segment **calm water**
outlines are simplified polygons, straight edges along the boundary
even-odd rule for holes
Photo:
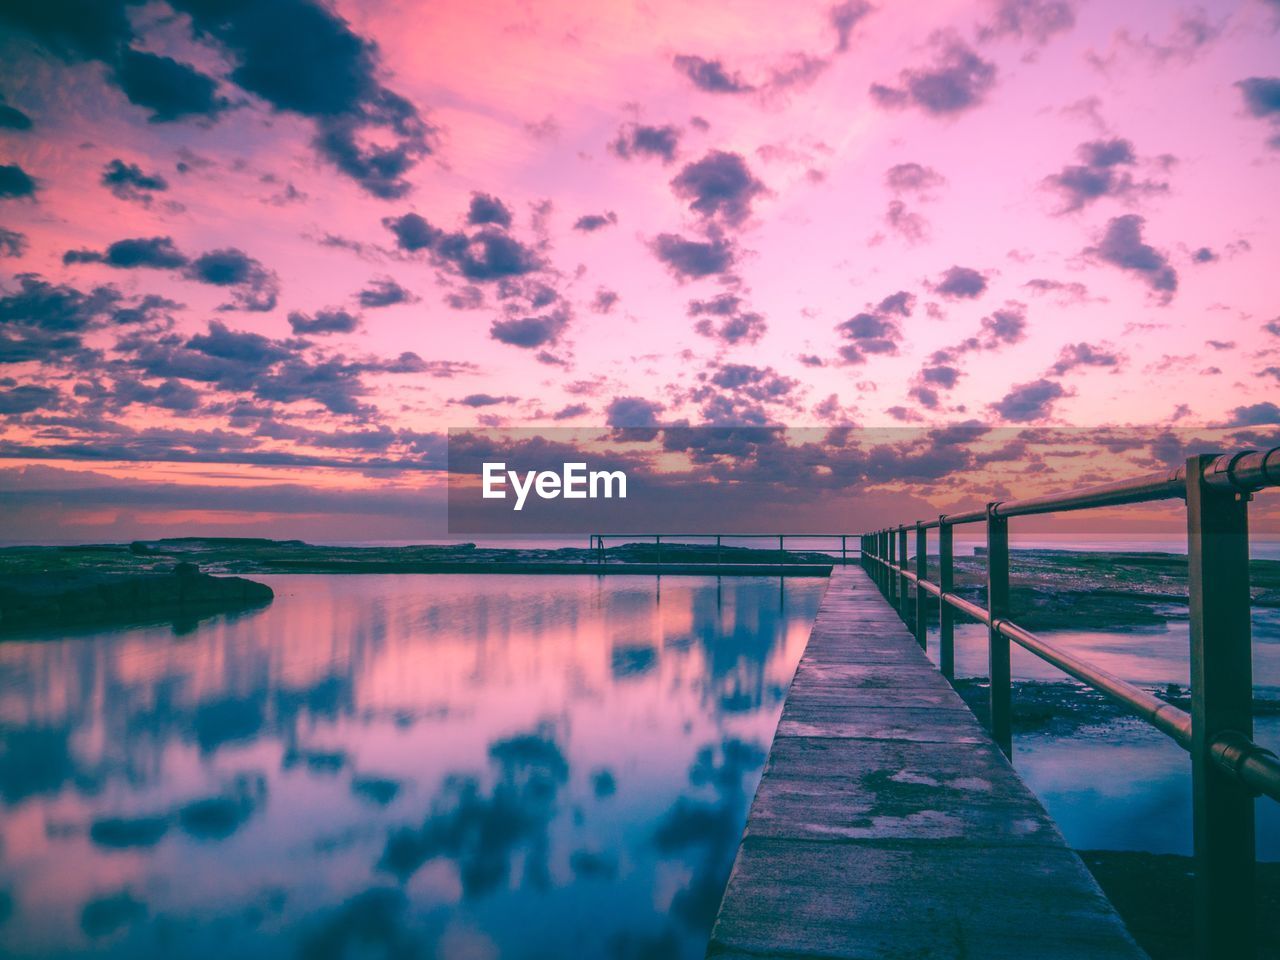
[[[241,957],[438,956],[444,958],[701,956],[790,677],[804,645],[826,581],[685,579],[624,577],[270,576],[278,599],[264,611],[206,622],[178,636],[171,627],[146,627],[59,640],[0,643],[0,953],[6,956]]]
[[[1125,719],[1117,723],[1085,728],[1071,735],[1015,735],[1014,765],[1057,822],[1068,842],[1077,849],[1142,850],[1159,853],[1192,853],[1190,760],[1186,751],[1139,719]],[[1157,629],[1128,632],[1044,631],[1044,638],[1127,680],[1148,687],[1176,683],[1185,687],[1189,681],[1189,627],[1185,607],[1169,609],[1173,619]],[[1253,662],[1256,696],[1280,700],[1280,610],[1256,607],[1253,612]],[[956,676],[987,676],[987,628],[979,624],[956,624],[955,632]],[[1266,798],[1256,801],[1258,854],[1261,859],[1280,862],[1280,804]],[[1016,680],[1063,680],[1061,672],[1016,645],[1011,645],[1011,668]],[[1255,718],[1255,741],[1280,752],[1280,716],[1272,714]],[[936,627],[929,639],[929,655],[937,662]]]

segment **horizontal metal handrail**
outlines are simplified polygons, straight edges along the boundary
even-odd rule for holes
[[[1094,666],[1007,619],[997,619],[993,624],[988,610],[953,593],[943,593],[939,584],[921,579],[910,569],[868,553],[866,559],[878,563],[975,620],[994,629],[1023,648],[1134,712],[1186,749],[1191,749],[1192,723],[1190,714],[1105,670]],[[1216,738],[1212,746],[1214,759],[1222,769],[1243,781],[1254,791],[1280,801],[1280,758],[1240,733]]]
[[[1189,456],[1182,468],[1061,493],[988,503],[985,508],[877,530],[858,537],[862,561],[892,605],[908,620],[907,594],[914,583],[914,634],[922,649],[928,645],[928,610],[922,599],[927,594],[937,598],[940,672],[954,679],[954,612],[959,611],[987,626],[989,731],[999,750],[1013,758],[1011,642],[1129,709],[1187,750],[1191,757],[1196,952],[1204,960],[1227,956],[1252,956],[1255,952],[1255,796],[1266,795],[1280,802],[1280,757],[1252,741],[1253,708],[1247,504],[1255,490],[1280,485],[1280,447],[1268,450]],[[1170,500],[1185,500],[1188,541],[1188,602],[1190,626],[1191,709],[1189,713],[1053,644],[1011,619],[1009,517]],[[986,524],[986,608],[954,594],[954,526],[967,523]],[[930,582],[927,530],[938,530],[938,583]],[[908,569],[908,530],[915,532],[915,570]]]
[[[1183,498],[1185,494],[1186,466],[1172,470],[1051,495],[997,502],[989,508],[992,515],[1005,518]],[[1267,451],[1246,451],[1221,455],[1203,469],[1204,483],[1217,489],[1248,493],[1270,486],[1280,485],[1280,447]],[[944,525],[959,525],[986,521],[989,509],[985,508],[943,516],[919,524],[927,530]]]

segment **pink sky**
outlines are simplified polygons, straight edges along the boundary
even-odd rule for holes
[[[25,515],[21,536],[320,530],[351,536],[363,521],[339,517],[342,491],[404,497],[438,485],[443,430],[460,426],[539,427],[645,423],[831,425],[1139,426],[1148,429],[1275,425],[1280,364],[1277,175],[1280,170],[1280,7],[1273,0],[1194,6],[1027,0],[969,4],[351,3],[281,0],[217,19],[185,1],[101,7],[102,24],[80,22],[54,2],[0,16],[0,167],[0,287],[0,509]],[[318,494],[305,522],[256,492],[284,487]],[[124,266],[118,240],[141,240],[154,266]],[[241,502],[209,503],[208,489],[243,489]],[[400,295],[395,305],[362,305],[359,293]],[[149,296],[167,299],[144,316],[126,312]]]

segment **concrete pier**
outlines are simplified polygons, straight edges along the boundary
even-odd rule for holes
[[[1092,877],[1047,814],[860,567],[836,567],[790,689],[709,944],[709,958],[968,958],[972,960],[1077,958],[1091,960],[1145,957]]]

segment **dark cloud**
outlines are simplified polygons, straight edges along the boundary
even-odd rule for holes
[[[61,395],[56,389],[47,387],[30,385],[21,385],[8,389],[0,390],[0,414],[7,415],[23,414],[38,410],[55,408],[61,404]]]
[[[608,314],[618,302],[620,298],[619,294],[615,291],[603,287],[599,287],[596,292],[592,302],[592,310],[597,313],[602,314]]]
[[[188,277],[198,282],[232,289],[232,300],[218,308],[224,310],[269,311],[276,307],[279,291],[278,278],[274,272],[266,269],[260,262],[235,248],[224,248],[202,254],[188,265],[185,272]]]
[[[571,308],[554,284],[559,276],[550,269],[536,247],[524,244],[497,222],[488,222],[451,232],[433,226],[416,213],[385,218],[382,223],[395,235],[398,248],[408,252],[426,251],[447,289],[446,302],[453,310],[476,309],[485,305],[486,295],[477,284],[487,284],[502,313],[490,324],[490,335],[500,342],[523,348],[537,348],[557,343],[573,318]],[[483,221],[510,219],[495,208],[487,197],[470,210]],[[548,354],[537,359],[560,361]]]
[[[756,343],[767,330],[767,324],[763,315],[745,308],[742,299],[734,294],[724,293],[707,301],[693,300],[688,305],[688,316],[698,318],[694,330],[701,335],[713,338],[727,345],[747,344]]]
[[[930,287],[934,292],[948,299],[973,299],[982,295],[987,288],[988,283],[986,277],[980,272],[969,267],[954,266],[944,272],[940,279]]]
[[[1063,347],[1056,362],[1050,369],[1050,375],[1062,376],[1071,370],[1081,366],[1118,367],[1122,359],[1120,355],[1103,346],[1080,342]]]
[[[1010,304],[1005,309],[993,311],[991,315],[982,319],[981,326],[984,335],[981,340],[982,349],[995,349],[1002,345],[1016,344],[1025,338],[1026,322],[1025,309],[1019,304]]]
[[[946,178],[934,169],[915,162],[907,162],[894,165],[886,171],[885,180],[888,187],[895,192],[901,193],[914,192],[922,192],[942,186],[946,183]]]
[[[967,338],[955,345],[935,351],[930,358],[933,364],[953,363],[964,354],[979,351],[992,351],[1021,342],[1026,336],[1027,319],[1024,305],[1015,301],[1009,301],[1005,306],[982,318],[978,334]]]
[[[846,343],[839,348],[839,354],[846,363],[859,364],[865,362],[868,355],[896,354],[902,337],[901,329],[894,316],[910,316],[916,298],[905,291],[900,291],[885,298],[875,307],[852,317],[838,325],[836,329]]]
[[[1280,316],[1263,325],[1262,330],[1271,334],[1280,337]]]
[[[1261,402],[1253,405],[1235,407],[1232,411],[1226,425],[1233,427],[1268,426],[1280,424],[1280,408],[1274,402]]]
[[[211,118],[229,107],[229,101],[217,94],[217,82],[190,66],[169,57],[127,48],[120,55],[115,68],[115,78],[121,89],[132,103],[152,111],[148,119],[153,123],[170,122],[193,116]]]
[[[1076,150],[1082,163],[1064,167],[1060,172],[1047,176],[1043,182],[1045,187],[1058,193],[1064,201],[1060,214],[1077,211],[1101,197],[1126,198],[1139,194],[1166,192],[1169,184],[1149,180],[1137,181],[1126,168],[1135,166],[1137,161],[1131,141],[1119,138],[1082,143]]]
[[[848,50],[853,29],[875,9],[867,0],[846,0],[829,8],[828,14],[829,20],[837,35],[836,52],[844,52]]]
[[[581,403],[567,405],[554,413],[552,413],[552,421],[561,421],[576,418],[588,414],[591,408],[587,404]]]
[[[1114,266],[1142,277],[1162,304],[1169,304],[1178,286],[1178,278],[1166,255],[1143,241],[1142,232],[1145,220],[1135,213],[1110,219],[1098,246],[1087,248],[1084,252]]]
[[[620,127],[616,139],[609,144],[609,149],[616,155],[624,159],[656,157],[667,163],[673,162],[677,156],[681,131],[673,125],[653,126],[631,123]]]
[[[397,244],[401,249],[411,252],[431,248],[443,235],[442,231],[430,225],[423,217],[415,213],[409,213],[399,217],[387,217],[381,222],[395,235]]]
[[[36,182],[17,164],[0,165],[0,199],[33,197],[37,188]]]
[[[359,318],[347,311],[339,308],[330,308],[317,311],[313,316],[297,311],[290,312],[287,319],[293,332],[298,335],[338,333],[351,333],[359,326]]]
[[[1191,258],[1193,262],[1199,264],[1217,262],[1220,258],[1218,254],[1208,247],[1200,247],[1192,253]]]
[[[158,174],[147,174],[136,164],[127,164],[119,159],[113,159],[105,166],[100,182],[116,197],[123,200],[140,203],[146,207],[152,200],[152,193],[168,190],[168,182]]]
[[[757,88],[747,82],[736,72],[729,71],[719,59],[710,59],[695,55],[676,55],[673,59],[673,64],[677,71],[687,77],[695,86],[704,91],[719,94],[740,94],[752,92]]]
[[[423,157],[432,152],[435,132],[411,103],[382,85],[376,44],[356,34],[328,5],[312,0],[279,0],[266,4],[215,4],[202,0],[175,0],[169,6],[189,17],[194,39],[203,43],[216,42],[232,65],[230,80],[274,108],[309,118],[315,123],[314,149],[371,194],[384,198],[402,197],[411,188],[404,175]],[[230,105],[217,93],[217,81],[171,58],[135,49],[127,2],[113,0],[87,4],[79,0],[50,0],[39,4],[10,4],[0,9],[0,16],[29,33],[38,42],[67,61],[98,60],[109,66],[109,74],[131,101],[150,110],[153,123],[194,117],[211,119]]]
[[[68,251],[62,256],[65,264],[83,263],[101,263],[117,269],[178,269],[188,264],[188,258],[177,249],[171,237],[162,236],[147,238],[133,238],[117,241],[109,245],[103,253],[88,250]]]
[[[871,96],[882,106],[893,108],[915,106],[930,114],[942,116],[955,114],[980,105],[995,83],[997,72],[995,64],[984,60],[957,37],[936,37],[937,54],[931,67],[904,70],[900,73],[898,88],[876,83],[870,87]]]
[[[604,214],[590,214],[579,217],[573,225],[573,229],[584,232],[593,232],[617,223],[618,218],[615,212],[609,211]]]
[[[500,199],[488,194],[476,192],[472,194],[467,219],[469,225],[495,224],[504,228],[509,228],[512,223],[512,214],[510,210]]]
[[[410,213],[399,217],[385,218],[382,223],[395,235],[398,247],[410,253],[427,249],[438,266],[472,281],[487,282],[524,275],[539,270],[543,264],[535,252],[496,226],[487,225],[469,235],[461,231],[449,233],[432,226],[418,214]]]
[[[699,161],[686,165],[672,181],[671,185],[676,196],[689,202],[690,209],[706,220],[720,222],[730,226],[740,225],[751,213],[751,204],[756,197],[766,192],[766,186],[752,175],[743,157],[739,154],[716,150],[709,152]]]
[[[111,403],[114,408],[122,408],[134,403],[139,403],[152,407],[157,407],[183,413],[197,409],[201,405],[200,393],[188,384],[172,379],[168,379],[157,385],[151,385],[133,378],[117,378],[112,393]]]
[[[490,327],[490,333],[493,339],[509,345],[530,349],[556,343],[568,325],[570,319],[566,308],[562,308],[547,314],[499,320],[495,320]]]
[[[709,377],[709,383],[720,392],[733,392],[757,402],[776,402],[785,398],[800,386],[799,380],[779,375],[773,367],[759,367],[749,364],[731,363],[718,366]],[[709,398],[707,393],[695,392],[695,399],[702,400]]]
[[[67,285],[54,285],[33,274],[21,274],[16,278],[20,287],[17,291],[0,296],[0,328],[24,327],[56,332],[79,333],[105,319],[121,298],[119,291],[110,286],[100,286],[87,293]]]
[[[1055,402],[1068,394],[1059,382],[1046,379],[1040,379],[1035,381],[1014,386],[1000,401],[992,405],[992,409],[1005,420],[1022,423],[1043,420],[1050,416]]]
[[[980,40],[987,41],[1008,36],[1031,41],[1039,45],[1047,44],[1055,34],[1071,31],[1075,24],[1075,12],[1071,3],[1066,0],[998,0],[991,20],[979,26],[977,33]]]
[[[133,303],[114,310],[111,315],[111,322],[116,325],[131,325],[158,322],[172,323],[172,312],[185,306],[177,301],[157,295],[145,295]]]
[[[85,935],[94,940],[109,936],[142,920],[147,916],[148,909],[145,903],[134,898],[126,888],[113,894],[91,898],[83,904],[80,914],[80,925]]]
[[[473,393],[458,399],[453,400],[449,403],[476,408],[507,404],[515,401],[519,398],[511,396],[496,396],[485,393]]]
[[[658,425],[658,416],[663,409],[663,405],[657,402],[634,396],[615,397],[606,407],[606,425],[612,427],[653,427]]]
[[[0,8],[0,19],[28,33],[37,43],[68,62],[95,60],[108,65],[108,75],[134,104],[152,110],[152,122],[166,122],[189,116],[213,117],[228,106],[227,100],[216,95],[217,82],[191,67],[167,57],[131,48],[134,38],[128,12],[131,3],[115,0],[87,3],[80,0],[48,0],[38,4],[7,4]]]
[[[914,387],[908,393],[927,409],[938,409],[941,403],[940,391],[953,389],[963,373],[957,363],[965,354],[980,351],[994,351],[1025,340],[1027,323],[1024,305],[1011,300],[1006,306],[981,319],[980,331],[955,345],[934,351],[928,362],[915,377]]]
[[[650,245],[657,258],[679,279],[694,279],[719,274],[725,274],[733,267],[736,256],[732,242],[723,237],[714,236],[705,241],[689,240],[677,234],[659,234]]]
[[[357,299],[361,307],[368,308],[380,308],[389,306],[416,302],[417,298],[408,290],[392,279],[384,277],[371,279],[362,290],[358,292]]]
[[[242,4],[232,9],[198,0],[177,0],[171,5],[190,16],[197,36],[216,38],[236,61],[230,79],[276,108],[313,119],[317,125],[314,144],[318,152],[372,195],[386,199],[401,197],[411,189],[404,177],[422,157],[432,153],[435,132],[412,104],[380,83],[381,66],[375,43],[353,32],[348,23],[329,7],[313,0],[280,0],[267,4]],[[375,130],[380,140],[367,136]]]
[[[27,249],[27,239],[25,235],[19,232],[0,227],[0,258],[21,258]]]
[[[250,369],[261,369],[277,362],[292,358],[293,353],[287,346],[257,333],[230,330],[224,323],[214,320],[209,323],[207,333],[194,335],[185,342],[185,348],[206,356],[239,363]]]
[[[1252,77],[1239,81],[1234,85],[1241,91],[1246,109],[1252,116],[1266,120],[1275,128],[1280,128],[1280,77]],[[1272,149],[1280,150],[1280,132],[1276,132],[1267,142]]]
[[[31,129],[33,125],[30,117],[21,111],[5,103],[4,98],[0,95],[0,129],[5,129],[19,131],[25,131]]]
[[[131,39],[132,33],[124,3],[84,2],[80,0],[46,0],[38,4],[13,3],[0,5],[0,20],[27,32],[39,43],[65,60],[109,59],[116,50]]]

